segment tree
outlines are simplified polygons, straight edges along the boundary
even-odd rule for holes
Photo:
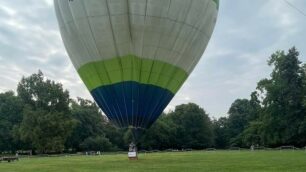
[[[233,102],[228,112],[229,115],[228,120],[226,126],[227,138],[228,136],[230,140],[230,144],[233,146],[238,146],[243,147],[247,145],[242,138],[247,136],[242,136],[243,131],[249,126],[251,122],[257,120],[259,117],[261,109],[260,103],[257,92],[252,92],[251,94],[251,98],[250,100],[246,99],[238,99]],[[246,133],[250,134],[252,133],[248,132]]]
[[[213,124],[214,142],[214,146],[219,149],[223,149],[228,147],[229,145],[228,128],[228,118],[224,117],[222,117],[217,120],[213,120]]]
[[[301,134],[298,126],[301,126],[301,122],[305,120],[305,106],[303,106],[304,93],[303,82],[303,72],[300,61],[298,60],[299,52],[294,47],[289,50],[287,54],[283,51],[279,51],[271,55],[268,64],[273,67],[270,79],[264,79],[259,82],[257,88],[264,94],[263,105],[263,113],[262,117],[263,127],[263,134],[264,142],[270,146],[274,146],[286,144],[290,144],[299,145],[298,140],[306,136]]]
[[[261,103],[258,97],[260,95],[256,92],[258,91],[255,91],[251,93],[250,98],[251,96],[249,103],[249,109],[250,107],[249,112],[248,119],[249,123],[251,121],[257,120],[260,116],[261,110],[262,110]]]
[[[124,134],[126,131],[126,129],[121,129],[115,126],[111,123],[108,120],[107,122],[104,126],[104,129],[105,137],[108,138],[113,145],[114,149],[118,148],[119,149],[126,149],[128,148],[128,144],[124,141]]]
[[[43,74],[40,70],[37,74],[33,74],[27,78],[23,77],[19,83],[17,89],[18,96],[22,99],[25,104],[29,105],[34,109],[32,110],[38,109],[42,109],[48,111],[53,111],[64,112],[69,113],[69,102],[70,104],[69,92],[66,90],[64,90],[62,84],[58,83],[54,83],[56,82],[48,79],[45,79]]]
[[[299,130],[299,135],[300,137],[298,141],[298,144],[302,146],[305,145],[306,145],[306,115],[305,113],[304,118],[301,122],[299,128],[298,126]],[[306,64],[303,64],[302,67],[302,76],[303,92],[303,108],[306,109]]]
[[[42,153],[49,152],[59,152],[63,150],[65,141],[71,133],[75,123],[71,116],[70,112],[69,107],[70,100],[68,91],[63,89],[62,85],[48,79],[45,79],[43,74],[40,70],[37,74],[33,74],[27,78],[23,77],[19,84],[17,89],[18,95],[26,106],[26,107],[23,111],[23,119],[20,126],[18,130],[20,138],[24,141],[28,141],[32,143],[32,147]]]
[[[6,92],[0,94],[0,151],[5,151],[16,150],[18,145],[18,140],[16,141],[13,136],[14,134],[14,127],[19,125],[21,122],[22,118],[22,114],[23,104],[20,98],[14,95],[14,92]]]
[[[145,133],[141,140],[141,145],[140,147],[144,149],[149,150],[155,149],[162,150],[173,148],[177,148],[178,147],[176,143],[175,144],[175,139],[176,131],[177,127],[173,122],[166,114],[162,114],[159,118]]]
[[[208,115],[204,110],[197,105],[192,103],[187,104],[183,104],[175,107],[175,111],[169,114],[169,115],[173,122],[177,127],[176,134],[175,132],[176,139],[176,143],[182,148],[191,148],[200,149],[204,148],[209,147],[213,144],[213,135],[212,124]]]
[[[251,115],[250,111],[250,101],[246,99],[238,99],[234,101],[231,106],[228,113],[229,114],[227,126],[228,137],[230,138],[230,142],[232,145],[233,146],[242,146],[242,144],[241,135],[240,135],[247,126],[249,122],[253,115]]]
[[[71,109],[72,113],[72,117],[77,121],[74,129],[66,144],[68,147],[73,148],[79,151],[86,147],[86,146],[81,147],[81,145],[84,141],[85,139],[90,138],[86,143],[93,140],[95,138],[99,136],[99,139],[105,137],[105,133],[104,131],[108,122],[107,121],[106,119],[102,114],[98,107],[94,102],[80,98],[78,98],[77,101],[72,101]]]
[[[98,136],[94,137],[89,137],[84,140],[81,144],[81,148],[84,150],[89,151],[111,151],[113,147],[108,138],[102,137],[104,136]]]
[[[62,112],[50,112],[40,109],[33,110],[29,107],[26,107],[23,112],[24,113],[24,117],[19,130],[21,139],[25,141],[28,141],[32,143],[33,148],[37,149],[40,153],[55,152],[61,152],[64,150],[64,146],[66,139],[71,133],[74,122],[69,116]]]
[[[260,121],[252,121],[248,126],[241,134],[241,135],[243,146],[248,147],[253,146],[251,145],[256,145],[261,146],[259,145],[264,145],[263,139],[262,136],[262,129],[263,123]]]

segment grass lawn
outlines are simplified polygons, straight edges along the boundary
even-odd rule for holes
[[[220,172],[279,172],[287,171],[294,172],[306,172],[306,151],[257,151],[253,152],[247,151],[216,151],[212,152],[198,151],[196,152],[159,153],[141,154],[138,161],[129,161],[126,155],[83,156],[63,157],[33,158],[24,158],[19,161],[11,163],[4,162],[0,163],[0,172],[97,172],[117,172],[121,171],[128,172],[138,172],[142,171],[149,172],[154,171],[158,172],[162,171],[171,172],[191,172],[195,171]]]

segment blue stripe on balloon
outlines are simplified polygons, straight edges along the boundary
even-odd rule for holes
[[[173,97],[174,95],[173,93],[167,90],[157,86],[147,84],[143,84],[136,82],[130,81],[123,82],[99,87],[91,91],[93,97],[99,106],[111,121],[120,127],[148,128],[154,123],[161,114]]]

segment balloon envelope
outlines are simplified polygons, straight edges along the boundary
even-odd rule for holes
[[[120,127],[147,128],[157,119],[190,74],[201,57],[211,36],[216,21],[218,9],[218,0],[54,0],[57,17],[63,41],[71,60],[88,89],[99,106],[112,122]]]

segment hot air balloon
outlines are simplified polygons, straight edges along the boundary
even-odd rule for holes
[[[122,128],[132,128],[136,131],[142,129],[146,129],[154,123],[177,92],[190,74],[200,59],[208,43],[216,23],[219,1],[215,0],[53,0],[62,38],[69,56],[78,73],[96,102],[112,123]]]

